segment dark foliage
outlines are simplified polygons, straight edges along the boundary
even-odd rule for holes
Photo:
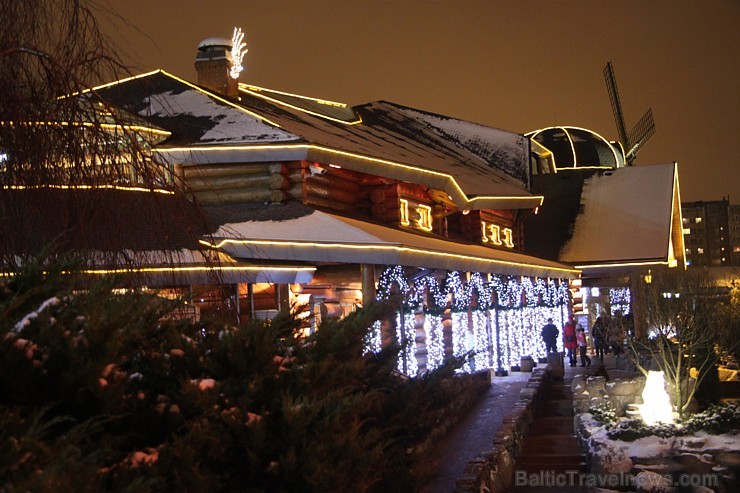
[[[134,491],[138,492],[325,491],[415,491],[421,483],[419,458],[409,452],[426,437],[444,416],[444,411],[462,387],[448,384],[451,367],[411,380],[395,373],[397,347],[378,354],[364,354],[363,341],[373,321],[384,314],[383,306],[371,306],[339,322],[326,323],[309,339],[296,338],[297,321],[286,315],[267,323],[238,327],[215,324],[166,321],[164,316],[175,304],[146,293],[112,291],[110,284],[99,284],[84,292],[74,291],[65,275],[30,269],[0,286],[0,481],[5,491]]]

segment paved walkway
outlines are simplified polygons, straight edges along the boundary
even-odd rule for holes
[[[482,453],[491,450],[493,437],[501,425],[504,416],[518,399],[520,392],[531,376],[531,372],[511,372],[505,377],[493,376],[491,387],[485,396],[473,407],[435,448],[429,456],[433,462],[430,466],[435,472],[429,482],[421,489],[421,493],[449,493],[454,490],[456,480],[462,476],[466,464]]]
[[[494,436],[502,424],[502,419],[518,399],[521,389],[525,386],[532,374],[528,372],[511,372],[505,377],[492,376],[492,385],[488,392],[481,400],[435,448],[430,455],[432,462],[431,467],[435,472],[419,493],[451,493],[455,488],[455,481],[462,476],[467,463],[483,453],[490,450]],[[574,376],[582,373],[585,368],[578,366],[572,368],[565,362],[565,381],[570,382]],[[612,355],[607,355],[604,365],[610,373],[615,370]],[[594,369],[602,364],[592,355],[593,365],[590,369]]]

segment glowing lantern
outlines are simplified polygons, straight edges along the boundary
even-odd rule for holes
[[[673,414],[669,396],[665,389],[664,373],[661,371],[649,371],[644,388],[642,393],[643,403],[640,407],[640,412],[644,421],[650,426],[659,422],[667,424],[673,423]]]

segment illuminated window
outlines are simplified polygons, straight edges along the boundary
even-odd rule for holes
[[[701,217],[697,217],[696,219],[695,217],[695,223],[700,223],[702,222],[702,218]]]
[[[686,235],[690,235],[691,233],[691,229],[689,228],[683,228],[683,234]]]
[[[704,253],[704,249],[700,247],[696,249],[698,254],[702,254]]]
[[[693,254],[692,253],[691,249],[687,248],[686,250],[686,254],[689,255]]]

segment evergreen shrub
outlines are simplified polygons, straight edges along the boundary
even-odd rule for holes
[[[438,425],[450,404],[465,390],[457,385],[442,385],[452,377],[452,365],[411,380],[395,371],[398,348],[388,348],[378,354],[365,354],[363,342],[373,321],[388,314],[386,307],[372,305],[340,321],[327,322],[309,338],[298,338],[296,319],[282,314],[270,322],[234,326],[214,321],[193,322],[166,320],[175,303],[145,293],[113,291],[113,283],[99,283],[85,291],[75,290],[67,276],[33,267],[0,285],[0,491],[150,492],[415,491],[423,479],[421,458],[410,452]]]

